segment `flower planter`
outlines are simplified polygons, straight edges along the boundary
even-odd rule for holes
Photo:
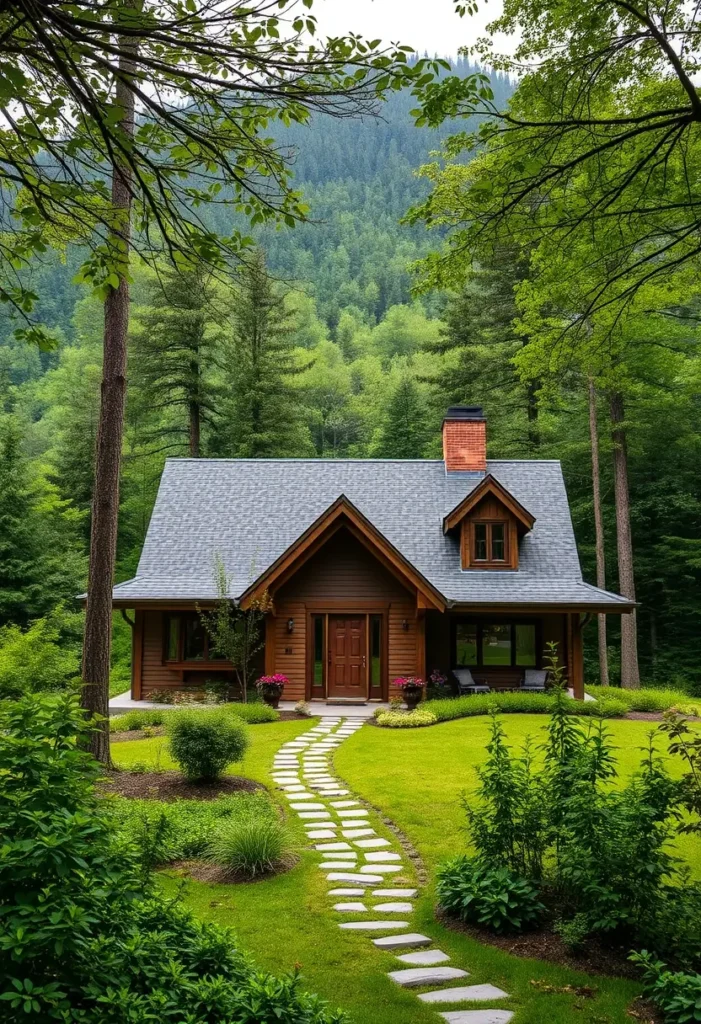
[[[286,676],[279,674],[264,676],[259,679],[256,684],[256,688],[265,703],[274,708],[278,707],[285,686],[289,681]]]
[[[277,709],[282,695],[282,688],[277,689],[262,690],[262,697],[264,702],[268,705]]]
[[[422,688],[417,687],[413,688],[405,687],[403,691],[403,696],[408,709],[411,711],[415,709],[421,701],[422,695]]]

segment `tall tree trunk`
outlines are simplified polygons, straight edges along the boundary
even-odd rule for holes
[[[619,587],[622,595],[631,600],[635,601],[635,589],[628,480],[627,455],[627,446],[624,426],[624,403],[621,393],[613,393],[610,397],[610,412],[613,446],[614,484],[615,493]],[[636,613],[634,611],[621,617],[621,687],[634,689],[639,688],[640,682],[638,662]]]
[[[131,174],[128,168],[114,160],[112,171],[112,202],[115,224],[108,241],[111,252],[119,269],[119,286],[108,293],[104,306],[103,366],[93,493],[88,592],[83,651],[81,704],[91,715],[105,716],[91,736],[89,750],[100,762],[109,763],[109,696],[112,602],[119,505],[119,484],[126,386],[127,336],[129,316],[129,291],[127,272],[130,240]],[[124,41],[119,63],[120,74],[116,84],[115,100],[121,111],[121,127],[125,134],[134,136],[134,94],[125,81],[133,74],[137,43]]]
[[[605,546],[602,511],[596,392],[593,380],[589,379],[589,419],[591,446],[593,502],[594,510],[596,560],[596,577],[597,587],[605,590],[606,584],[605,559]],[[598,645],[600,680],[602,686],[609,686],[609,674],[607,644],[607,630],[606,615],[602,613],[597,615],[598,633]]]
[[[200,426],[201,422],[200,407],[197,401],[190,401],[189,406],[189,453],[192,458],[199,458],[201,454],[201,444],[200,437],[201,431]]]

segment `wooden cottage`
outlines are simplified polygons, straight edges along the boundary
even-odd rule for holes
[[[453,407],[443,421],[444,460],[255,460],[169,459],[166,463],[136,576],[114,588],[114,607],[134,610],[132,698],[145,700],[165,690],[196,690],[212,680],[231,678],[233,667],[213,656],[196,610],[217,598],[216,567],[220,560],[230,581],[230,596],[244,608],[265,591],[273,598],[273,610],[267,615],[260,669],[289,677],[285,700],[387,701],[392,678],[468,667],[475,681],[494,688],[519,686],[527,669],[541,667],[547,642],[555,641],[576,697],[583,697],[582,630],[595,613],[627,614],[634,606],[626,599],[588,584],[582,578],[561,468],[556,460],[487,460],[485,419],[478,407]]]

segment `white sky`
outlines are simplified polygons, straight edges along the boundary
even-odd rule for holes
[[[472,45],[478,37],[485,35],[485,25],[501,13],[501,0],[480,1],[477,15],[460,18],[455,12],[453,0],[315,0],[312,10],[318,20],[321,35],[340,35],[351,31],[359,33],[368,38],[380,38],[385,42],[397,42],[412,46],[422,53],[426,50],[430,55],[455,56],[460,47]],[[498,49],[507,52],[513,49],[513,42],[502,39],[498,40]]]

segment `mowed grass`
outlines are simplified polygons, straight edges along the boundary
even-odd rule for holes
[[[477,768],[485,759],[490,727],[488,716],[456,720],[427,728],[408,730],[389,730],[367,725],[339,748],[335,762],[339,773],[359,794],[388,813],[416,844],[431,873],[440,861],[469,847],[461,796],[474,793],[478,784]],[[618,775],[614,784],[623,784],[638,768],[651,731],[655,731],[655,722],[613,719],[604,722],[614,744]],[[505,715],[500,717],[509,743],[516,750],[521,749],[529,735],[535,745],[542,744],[546,738],[547,716]],[[675,852],[686,860],[695,874],[701,878],[701,838],[681,835],[675,842]],[[657,748],[665,754],[670,773],[677,778],[684,772],[681,760],[667,756],[667,739],[657,732]],[[584,729],[590,723],[583,719]]]
[[[335,754],[335,768],[356,792],[398,824],[419,850],[432,879],[419,898],[409,926],[434,938],[436,945],[451,956],[451,963],[469,971],[468,984],[488,982],[509,992],[509,999],[489,1004],[515,1010],[513,1024],[631,1024],[626,1009],[641,989],[635,982],[589,975],[544,962],[515,957],[443,926],[435,919],[433,881],[437,863],[466,847],[460,793],[475,791],[475,766],[483,759],[489,724],[488,718],[462,719],[427,729],[396,732],[366,726],[345,742]],[[318,869],[318,854],[302,849],[298,865],[285,874],[261,882],[232,886],[187,882],[184,891],[185,902],[199,917],[232,926],[258,964],[277,973],[301,965],[304,986],[337,1007],[345,1008],[353,1024],[436,1024],[437,1013],[387,979],[387,972],[402,966],[391,954],[378,951],[364,934],[339,930],[338,923],[352,917],[332,912],[327,883]],[[251,745],[244,762],[231,770],[268,785],[282,807],[288,803],[269,778],[273,755],[282,743],[307,730],[314,722],[282,722],[249,727]],[[619,748],[621,779],[632,773],[651,725],[643,722],[608,722]],[[139,762],[173,768],[162,738],[113,744],[114,762],[126,766]],[[531,716],[503,716],[508,735],[519,746],[528,733],[541,738],[545,720]],[[592,987],[593,999],[558,990],[580,986]],[[163,884],[173,892],[182,880],[165,875]],[[688,859],[698,862],[698,851],[686,840]],[[371,821],[378,833],[390,836],[377,816]],[[440,1009],[465,1009],[463,1003]]]

